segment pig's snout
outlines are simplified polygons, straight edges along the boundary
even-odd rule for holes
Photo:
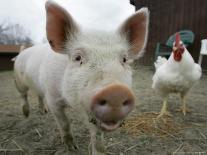
[[[114,84],[107,86],[101,90],[97,93],[95,95],[92,99],[91,109],[98,122],[100,127],[104,130],[109,131],[115,130],[120,124],[123,119],[133,110],[134,106],[135,98],[133,93],[127,86],[120,84]]]

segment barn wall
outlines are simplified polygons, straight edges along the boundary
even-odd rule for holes
[[[32,45],[9,45],[1,44],[0,47],[0,71],[11,70],[13,69],[13,64],[14,62],[10,60],[13,58],[18,55],[19,51],[20,53],[20,50],[22,50],[31,46]]]
[[[15,57],[18,53],[8,53],[6,54],[0,54],[0,71],[2,71],[13,70],[13,66],[14,62],[10,60]]]
[[[149,7],[150,13],[150,23],[149,38],[145,56],[140,60],[143,64],[147,65],[151,65],[154,61],[154,54],[157,42],[161,42],[165,43],[169,36],[173,34],[177,31],[184,29],[188,29],[192,30],[195,34],[195,40],[193,45],[189,46],[188,50],[191,54],[196,62],[198,61],[201,43],[201,39],[207,39],[207,0],[131,0],[131,4],[134,4],[137,10],[145,6]],[[202,67],[207,69],[207,58],[204,57],[203,63]]]

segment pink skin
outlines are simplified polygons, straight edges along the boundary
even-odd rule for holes
[[[181,41],[179,33],[176,33],[175,45],[173,47],[173,52],[174,60],[178,62],[180,62],[182,58],[182,54],[183,54],[185,49],[183,43],[181,43]]]
[[[119,127],[122,120],[133,110],[134,106],[134,95],[130,89],[126,86],[122,84],[112,84],[107,86],[100,91],[95,94],[92,99],[91,109],[95,117],[97,125],[103,130],[106,131],[112,131]]]

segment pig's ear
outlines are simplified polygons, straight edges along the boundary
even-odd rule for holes
[[[78,28],[76,24],[73,20],[69,13],[64,9],[54,2],[52,1],[47,1],[45,5],[46,11],[46,28],[47,38],[50,45],[52,49],[56,52],[63,53],[63,50],[65,46],[66,41],[69,41],[75,34],[78,30]]]
[[[149,12],[147,8],[141,8],[141,9],[127,19],[120,28],[119,31],[122,34],[120,35],[124,35],[129,43],[130,47],[130,53],[129,55],[134,58],[137,58],[141,56],[144,52],[145,47],[147,42],[148,33],[149,17]]]

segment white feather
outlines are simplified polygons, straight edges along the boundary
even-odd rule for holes
[[[162,65],[167,62],[167,59],[164,57],[158,56],[158,57],[155,63],[154,64],[154,65],[156,69],[160,67]]]

